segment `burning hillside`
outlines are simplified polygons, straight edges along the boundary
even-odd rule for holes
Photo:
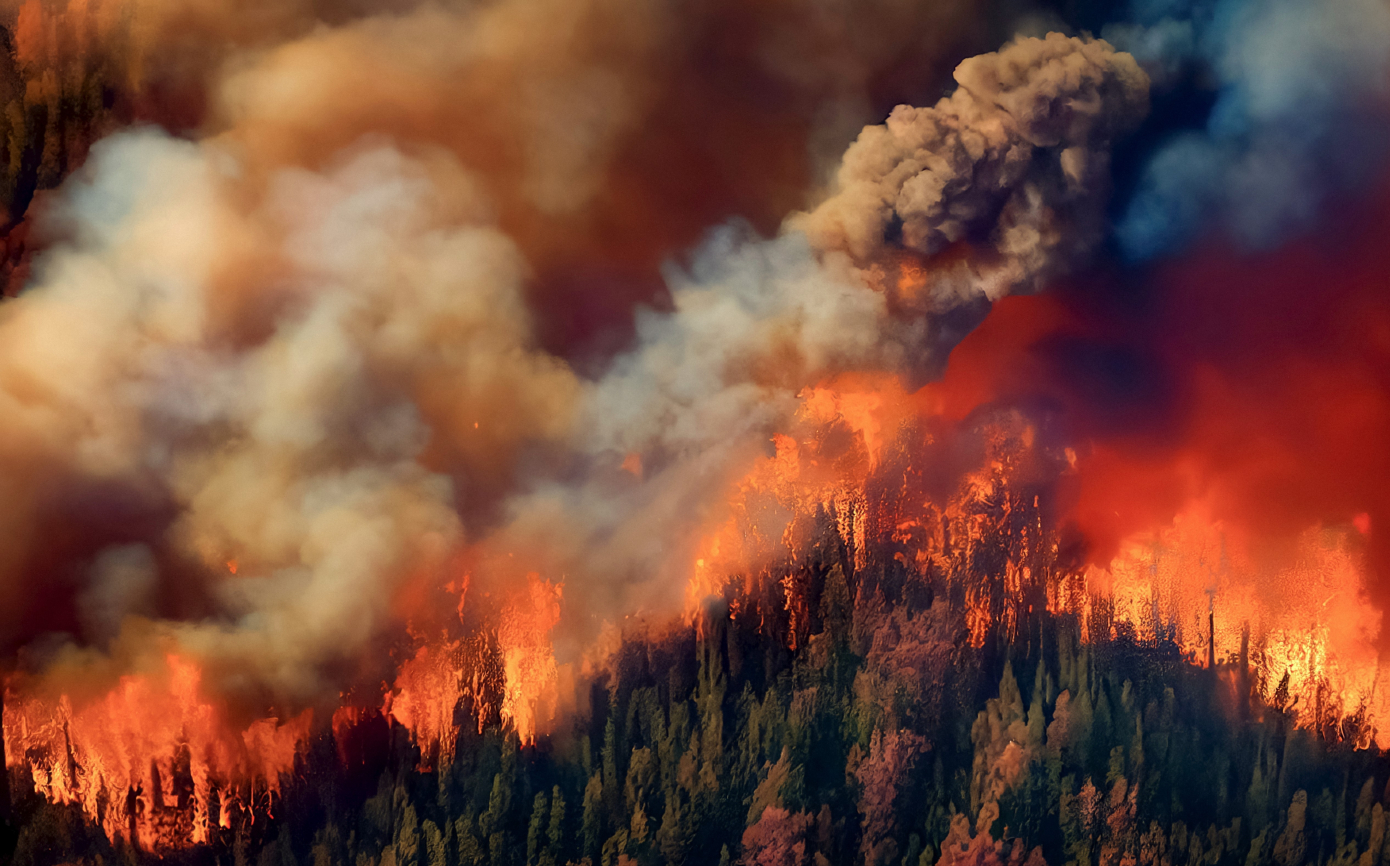
[[[8,850],[23,864],[147,859],[413,866],[660,863],[1124,864],[1380,862],[1388,851],[1390,700],[1381,681],[1386,557],[1389,304],[1384,297],[1390,14],[1384,0],[1226,0],[1092,9],[1053,3],[646,3],[634,0],[217,4],[162,0],[29,0],[3,9],[7,298],[0,302],[0,636]]]

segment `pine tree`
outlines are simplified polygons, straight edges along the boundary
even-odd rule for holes
[[[545,835],[548,823],[550,809],[548,799],[544,792],[538,792],[534,798],[527,833],[527,866],[533,866],[538,863],[546,841]]]
[[[599,773],[594,773],[590,777],[584,792],[581,835],[583,855],[590,858],[592,862],[597,862],[604,837],[603,806],[603,784]]]
[[[460,866],[483,866],[487,856],[483,843],[475,832],[476,823],[471,813],[459,817],[455,822],[454,829],[457,847],[457,861]]]
[[[560,861],[563,856],[564,851],[566,812],[566,804],[560,786],[556,785],[552,788],[551,797],[551,808],[546,837],[549,862],[554,863]]]
[[[393,844],[397,866],[419,866],[421,850],[419,826],[416,811],[413,805],[407,804],[402,811],[401,817]]]
[[[1272,854],[1275,861],[1280,866],[1298,866],[1303,863],[1307,845],[1306,823],[1307,817],[1307,793],[1300,789],[1295,794],[1287,811],[1287,818],[1285,826],[1275,843]]]
[[[622,779],[619,775],[617,755],[617,726],[611,709],[605,728],[601,759],[603,771],[603,776],[601,789],[605,797],[605,801],[610,817],[616,822],[622,813]]]
[[[665,806],[660,827],[657,834],[657,840],[660,851],[666,863],[677,866],[687,863],[693,839],[693,829],[691,825],[689,808],[683,803],[680,790],[670,786],[665,792]]]
[[[426,819],[421,825],[421,835],[424,842],[425,856],[424,860],[425,866],[448,866],[446,835],[432,819]]]

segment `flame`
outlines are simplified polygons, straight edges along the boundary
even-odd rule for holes
[[[159,671],[122,677],[110,691],[83,702],[64,692],[48,699],[36,684],[15,682],[6,691],[4,722],[7,766],[26,769],[37,792],[54,803],[76,804],[113,839],[124,838],[149,851],[170,851],[208,842],[212,832],[272,813],[284,773],[290,772],[308,741],[313,716],[307,711],[285,724],[270,716],[237,730],[203,690],[203,671],[195,662],[170,653]],[[384,694],[380,714],[408,731],[421,750],[423,768],[449,762],[455,751],[460,724],[476,724],[478,730],[506,719],[524,742],[532,742],[552,723],[558,707],[559,673],[549,635],[559,620],[562,588],[532,572],[502,608],[495,627],[468,636],[425,639],[399,667],[394,683]],[[352,728],[376,712],[348,703],[332,715],[332,729],[341,752]]]
[[[1087,466],[1070,447],[1048,452],[1025,414],[1002,410],[972,423],[979,386],[966,372],[910,394],[892,377],[843,376],[803,391],[797,416],[739,476],[700,533],[685,594],[692,620],[710,595],[728,599],[731,617],[750,613],[794,650],[809,643],[814,611],[808,599],[806,570],[821,539],[832,535],[855,584],[886,556],[907,571],[945,582],[964,607],[965,641],[983,647],[992,633],[1014,634],[1022,612],[1035,604],[1076,619],[1084,638],[1169,645],[1309,728],[1367,746],[1390,744],[1375,726],[1390,714],[1390,703],[1378,687],[1380,613],[1364,600],[1371,515],[1359,513],[1343,526],[1309,525],[1290,544],[1271,549],[1216,507],[1197,498],[1169,519],[1125,536],[1114,556],[1085,566],[1057,566],[1055,535],[1027,483],[1058,484]],[[113,838],[125,837],[152,851],[206,842],[215,828],[228,828],[268,807],[309,734],[308,713],[284,725],[270,717],[235,731],[201,689],[202,673],[195,663],[171,654],[162,671],[124,677],[108,694],[81,703],[64,694],[46,699],[12,683],[5,705],[6,764],[27,769],[39,793],[56,803],[76,803]],[[417,635],[378,706],[344,705],[331,720],[338,741],[370,715],[408,729],[426,767],[451,759],[462,727],[506,723],[528,744],[547,733],[560,707],[561,676],[551,636],[561,617],[563,586],[532,571],[508,589],[469,593],[471,574],[465,569],[446,588],[458,597],[458,623],[471,631]],[[952,460],[951,438],[971,423],[977,443],[968,472],[934,465]],[[971,557],[991,533],[1005,533],[1013,551],[1007,562],[979,565]],[[933,471],[951,475],[954,494],[923,480]],[[641,459],[631,454],[623,468],[641,479]]]
[[[502,653],[506,694],[501,709],[503,717],[511,721],[523,742],[533,742],[539,733],[554,720],[558,704],[559,674],[550,635],[560,618],[562,584],[553,584],[533,572],[527,575],[525,585],[503,612],[497,632]]]
[[[838,542],[863,602],[864,574],[887,552],[904,569],[945,581],[964,606],[965,640],[982,647],[991,633],[1013,634],[1030,604],[1076,619],[1084,638],[1174,645],[1193,663],[1215,665],[1217,674],[1324,735],[1349,738],[1360,747],[1390,744],[1374,727],[1390,710],[1378,686],[1380,613],[1364,602],[1367,517],[1340,527],[1311,526],[1290,545],[1271,551],[1198,500],[1169,523],[1130,535],[1108,563],[1055,569],[1056,540],[1044,527],[1037,495],[1020,493],[1022,476],[1058,479],[1078,471],[1076,454],[1068,448],[1044,459],[1034,427],[1018,412],[1004,412],[981,424],[974,468],[957,474],[954,493],[944,498],[921,478],[961,419],[938,384],[910,395],[892,378],[843,377],[804,391],[796,419],[728,490],[726,502],[701,534],[686,594],[692,619],[709,595],[727,598],[731,616],[750,614],[794,649],[809,644],[812,619],[806,565],[828,531]],[[5,704],[6,765],[27,769],[37,791],[55,803],[76,803],[113,838],[126,837],[147,850],[172,850],[208,841],[211,834],[267,812],[310,733],[308,712],[286,724],[268,717],[237,731],[204,692],[198,664],[170,654],[159,671],[123,677],[111,691],[85,702],[10,685]],[[426,769],[451,760],[462,728],[506,722],[526,744],[547,733],[559,709],[561,680],[551,636],[560,619],[564,586],[532,572],[510,589],[465,603],[471,578],[466,569],[447,588],[458,596],[458,624],[471,624],[469,633],[418,634],[376,710],[348,699],[331,720],[341,753],[352,728],[370,717],[407,729]],[[1013,552],[1007,562],[981,567],[971,557],[991,533],[1006,533]]]
[[[1182,512],[1169,527],[1132,536],[1109,567],[1087,569],[1086,584],[1113,601],[1112,636],[1119,624],[1129,625],[1140,639],[1151,640],[1167,635],[1193,660],[1211,659],[1222,665],[1249,664],[1254,691],[1266,701],[1290,708],[1302,725],[1320,726],[1363,713],[1369,718],[1390,718],[1390,701],[1376,691],[1379,660],[1376,642],[1381,623],[1381,612],[1365,602],[1365,567],[1358,543],[1348,529],[1310,528],[1297,539],[1292,555],[1265,562],[1252,554],[1243,536],[1209,517],[1199,504]],[[1089,601],[1080,609],[1084,618],[1093,614]],[[1380,745],[1390,744],[1390,737],[1380,736]]]
[[[213,819],[209,810],[216,804],[218,826],[229,826],[231,809],[253,810],[257,793],[267,798],[279,793],[280,775],[292,767],[295,754],[307,739],[312,716],[308,711],[283,725],[275,718],[260,719],[239,733],[231,729],[217,708],[205,699],[201,689],[202,671],[195,662],[169,654],[162,672],[123,676],[111,691],[82,705],[65,693],[49,699],[7,690],[4,717],[6,766],[27,768],[36,790],[52,802],[77,805],[112,838],[124,838],[147,850],[173,849],[207,841]]]
[[[453,755],[454,712],[464,696],[465,678],[462,662],[462,646],[458,642],[442,641],[436,644],[421,646],[414,656],[401,666],[396,678],[394,689],[386,694],[381,713],[408,729],[429,763],[429,756],[436,755],[445,763]]]
[[[911,400],[891,377],[846,377],[803,392],[794,435],[777,434],[772,437],[773,454],[757,461],[732,490],[720,522],[703,533],[687,592],[688,609],[695,612],[704,598],[721,595],[739,575],[746,591],[762,569],[789,551],[793,557],[814,537],[816,515],[822,511],[836,523],[840,535],[861,558],[865,547],[866,500],[861,481],[878,467],[886,444],[885,431],[896,431],[910,412]],[[849,441],[835,441],[829,431],[849,432]]]
[[[947,552],[952,544],[967,550],[994,526],[1010,524],[1024,546],[1042,543],[1041,517],[1020,524],[1015,516],[1036,515],[1036,505],[1009,499],[1009,491],[1027,455],[1040,449],[1033,428],[1017,416],[985,426],[985,460],[960,478],[956,497],[939,505],[913,489],[908,479],[917,471],[900,459],[923,460],[934,423],[955,424],[960,418],[942,416],[952,402],[944,384],[908,396],[891,383],[862,379],[838,381],[804,392],[796,434],[773,437],[773,453],[756,461],[732,489],[723,518],[703,534],[686,596],[692,617],[707,596],[733,594],[730,617],[744,609],[737,598],[754,595],[759,584],[777,588],[788,646],[801,644],[807,612],[796,565],[813,543],[818,518],[829,520],[848,549],[854,569],[864,568],[873,545],[896,547],[893,557],[923,575],[931,570],[961,584],[969,643],[980,647],[992,628],[1010,630],[1038,576],[1022,555],[995,575],[960,573]],[[1257,537],[1214,517],[1212,508],[1194,500],[1170,522],[1128,536],[1112,561],[1049,575],[1044,603],[1052,613],[1077,616],[1082,634],[1094,640],[1130,639],[1151,644],[1171,641],[1192,663],[1216,665],[1266,703],[1291,713],[1298,723],[1334,736],[1351,735],[1358,746],[1390,746],[1390,733],[1375,733],[1376,720],[1390,718],[1390,699],[1378,690],[1380,612],[1366,600],[1367,574],[1364,551],[1370,518],[1359,517],[1344,527],[1309,525],[1292,544],[1263,550]],[[1065,448],[1054,461],[1054,479],[1077,472],[1076,454]],[[1000,591],[1011,603],[996,603]]]

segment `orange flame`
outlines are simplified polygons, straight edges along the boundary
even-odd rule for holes
[[[505,697],[501,708],[503,716],[511,721],[523,742],[531,742],[554,719],[558,703],[558,671],[550,634],[559,621],[562,584],[553,584],[530,572],[525,586],[504,610],[498,630],[498,639],[502,650],[505,684]]]
[[[1312,726],[1364,711],[1370,719],[1390,717],[1390,700],[1376,689],[1380,661],[1376,645],[1382,614],[1364,600],[1364,564],[1350,532],[1311,527],[1297,541],[1293,555],[1265,562],[1253,555],[1242,537],[1193,506],[1178,516],[1171,527],[1130,537],[1108,568],[1089,568],[1084,578],[1091,589],[1107,595],[1114,605],[1114,624],[1127,624],[1140,639],[1152,640],[1164,629],[1193,660],[1210,656],[1220,664],[1238,664],[1245,642],[1256,693],[1268,701],[1290,707],[1301,724]],[[1084,618],[1092,613],[1088,600],[1080,610]],[[1383,734],[1379,744],[1390,744]]]
[[[203,672],[195,663],[169,654],[163,672],[122,677],[116,687],[98,699],[79,706],[65,693],[50,700],[7,691],[4,719],[7,766],[27,766],[38,792],[54,803],[76,804],[112,838],[123,837],[150,851],[207,842],[211,819],[208,809],[215,791],[220,802],[218,825],[227,826],[228,811],[240,795],[235,780],[259,780],[268,793],[279,793],[280,774],[291,769],[295,753],[307,738],[311,717],[308,711],[284,725],[272,717],[255,722],[238,736],[227,726],[218,709],[203,698],[200,687]]]
[[[1123,632],[1142,642],[1172,641],[1194,662],[1212,661],[1231,670],[1247,664],[1250,691],[1267,702],[1292,712],[1300,724],[1335,731],[1340,719],[1361,718],[1372,723],[1355,731],[1359,746],[1390,746],[1390,734],[1372,734],[1376,720],[1390,717],[1390,700],[1378,689],[1380,612],[1365,599],[1366,573],[1362,550],[1369,523],[1361,517],[1344,530],[1311,525],[1289,550],[1259,550],[1234,527],[1226,526],[1194,502],[1172,524],[1133,535],[1110,564],[1055,576],[1046,588],[1049,610],[1078,616],[1084,636],[1113,639]],[[756,462],[732,492],[725,517],[703,536],[686,596],[693,614],[702,599],[734,588],[744,595],[763,581],[780,584],[785,600],[790,645],[796,647],[803,603],[793,569],[809,542],[817,514],[833,520],[858,569],[864,565],[868,544],[889,541],[899,546],[895,558],[923,573],[932,568],[954,580],[941,557],[940,526],[947,525],[958,543],[972,544],[987,527],[975,505],[995,500],[1009,482],[1011,449],[1034,450],[1032,428],[992,430],[984,467],[963,477],[958,499],[940,506],[910,496],[871,494],[869,486],[891,443],[941,416],[939,385],[908,396],[893,386],[864,380],[805,391],[797,434],[775,436],[773,454]],[[978,645],[1017,608],[992,606],[980,575],[962,575],[970,643]],[[1026,565],[1009,562],[997,578],[1017,602],[1032,577]],[[1075,460],[1069,453],[1057,471],[1074,472]],[[1041,530],[1015,530],[1036,540]],[[1104,599],[1105,617],[1096,607]]]

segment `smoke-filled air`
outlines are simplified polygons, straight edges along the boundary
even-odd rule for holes
[[[1390,415],[1390,4],[1385,0],[485,0],[0,0],[0,753],[0,865],[127,866],[1384,866],[1390,859]]]

